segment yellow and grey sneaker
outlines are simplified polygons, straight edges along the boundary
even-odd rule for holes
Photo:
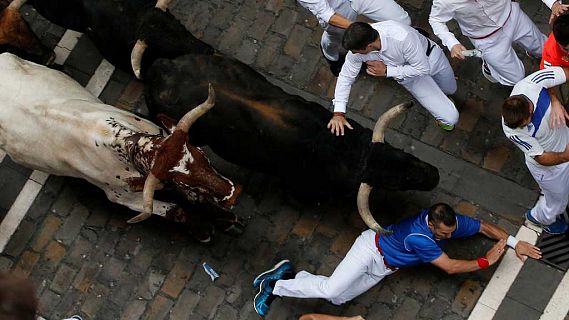
[[[455,126],[453,124],[449,124],[444,122],[440,120],[436,120],[436,124],[442,129],[449,132],[454,130]]]

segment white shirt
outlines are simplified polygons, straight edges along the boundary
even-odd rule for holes
[[[325,29],[328,25],[329,21],[333,15],[337,12],[341,15],[349,20],[353,20],[357,17],[357,13],[351,8],[350,4],[351,0],[297,0],[299,4],[316,16],[321,26]],[[366,0],[369,2],[378,1],[376,0]]]
[[[511,0],[433,0],[432,6],[429,18],[429,22],[435,34],[449,50],[455,45],[460,43],[449,30],[446,24],[450,20],[455,19],[464,35],[470,38],[480,38],[488,35],[502,27],[509,17],[511,10]]]
[[[435,35],[440,38],[443,43],[450,51],[454,45],[461,43],[456,38],[449,30],[446,24],[450,20],[455,19],[464,35],[470,38],[479,38],[487,36],[494,32],[503,26],[508,19],[511,11],[511,0],[433,0],[429,21]],[[558,0],[541,0],[550,7]]]
[[[360,71],[363,62],[375,60],[379,60],[387,65],[387,77],[391,77],[400,82],[406,79],[419,76],[430,75],[430,66],[426,52],[429,45],[433,45],[428,40],[411,27],[395,21],[383,21],[371,25],[379,34],[381,45],[381,50],[363,54],[348,52],[345,62],[337,80],[334,99],[334,112],[345,112],[351,89],[351,87]]]
[[[566,125],[559,128],[551,128],[549,123],[551,108],[551,100],[547,89],[561,84],[566,82],[565,73],[561,67],[551,67],[531,74],[515,85],[511,95],[524,95],[533,103],[534,111],[531,122],[526,126],[520,128],[512,129],[505,125],[502,117],[502,126],[505,134],[518,148],[524,152],[526,161],[538,166],[542,167],[533,157],[541,155],[545,152],[563,152],[569,142],[569,129]]]

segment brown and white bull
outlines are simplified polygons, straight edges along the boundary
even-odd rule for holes
[[[30,27],[19,12],[19,9],[26,0],[0,0],[0,52],[9,52],[17,55],[23,58],[39,63],[49,65],[55,60],[55,53],[44,45]]]
[[[240,192],[240,187],[216,172],[202,151],[188,143],[188,131],[194,121],[213,107],[215,95],[211,85],[207,100],[182,118],[170,134],[166,135],[163,129],[130,113],[102,103],[76,82],[64,74],[22,59],[8,53],[0,54],[0,147],[16,162],[27,167],[58,175],[82,178],[102,189],[110,200],[142,213],[128,221],[132,223],[143,220],[154,214],[189,225],[202,224],[197,212],[187,212],[186,202],[211,203],[225,209],[216,211],[214,215],[207,213],[208,218],[223,225],[224,230],[240,226],[235,216],[226,210],[234,204]],[[180,203],[165,202],[154,199],[154,191],[163,189],[162,198],[178,199]],[[196,215],[190,219],[187,214]]]

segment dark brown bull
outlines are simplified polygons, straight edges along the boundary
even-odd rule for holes
[[[173,58],[186,54],[210,54],[214,52],[213,48],[195,37],[167,10],[170,0],[16,0],[11,4],[9,9],[5,10],[4,14],[14,18],[7,19],[6,24],[1,26],[6,40],[5,44],[11,47],[3,49],[33,61],[42,62],[19,53],[24,51],[36,54],[40,54],[39,42],[27,24],[18,22],[23,21],[17,10],[24,2],[33,7],[41,15],[51,22],[64,28],[83,33],[91,39],[104,58],[117,67],[127,72],[133,71],[138,78],[144,71],[148,67],[158,58]],[[14,40],[17,39],[35,39],[36,46],[32,46],[28,43]]]
[[[363,219],[372,229],[381,230],[369,211],[367,197],[372,187],[390,190],[431,190],[439,183],[439,176],[437,168],[400,149],[395,148],[384,141],[383,133],[389,121],[410,107],[411,103],[402,104],[385,113],[378,122],[373,132],[352,121],[353,128],[340,137],[333,135],[325,128],[332,114],[318,104],[287,93],[269,82],[260,74],[248,66],[236,60],[225,57],[212,55],[187,55],[173,59],[160,59],[153,64],[146,74],[147,91],[146,95],[147,103],[152,116],[163,113],[175,119],[179,118],[204,97],[210,82],[216,87],[216,108],[196,122],[189,135],[192,143],[199,145],[205,144],[223,158],[241,166],[278,176],[286,187],[303,198],[329,198],[351,194],[360,188],[358,203]],[[164,117],[159,117],[163,123],[173,122]]]

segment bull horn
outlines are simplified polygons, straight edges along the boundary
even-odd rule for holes
[[[357,205],[359,213],[362,219],[369,228],[381,234],[389,235],[393,232],[385,229],[379,225],[373,217],[369,208],[369,197],[372,187],[366,183],[361,183],[359,189],[357,197]]]
[[[143,54],[147,47],[145,41],[141,40],[137,40],[136,44],[135,44],[131,53],[131,63],[133,71],[136,77],[136,78],[141,79],[141,65]]]
[[[206,101],[201,104],[184,115],[179,121],[176,127],[176,130],[181,130],[184,132],[188,132],[192,124],[201,116],[214,106],[215,102],[215,92],[211,83],[208,86],[208,97]]]
[[[157,0],[155,7],[165,12],[166,11],[168,7],[171,2],[171,0]]]
[[[25,0],[14,0],[9,4],[8,8],[16,11],[20,9],[22,5],[27,1]]]
[[[413,104],[412,100],[407,102],[402,103],[395,106],[383,113],[377,121],[375,125],[372,137],[372,142],[374,143],[378,142],[383,143],[384,141],[384,134],[388,124],[401,113],[409,109]]]
[[[155,174],[149,173],[145,181],[143,192],[143,212],[131,219],[126,222],[131,223],[137,223],[145,220],[149,218],[153,211],[153,202],[154,194],[155,190],[159,188],[160,184],[160,180],[153,175]]]

